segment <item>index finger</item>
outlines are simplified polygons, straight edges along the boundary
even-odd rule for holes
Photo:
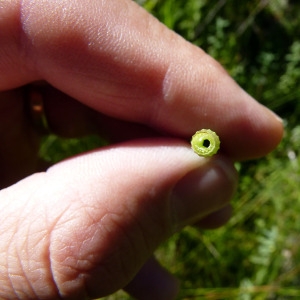
[[[282,134],[282,125],[274,115],[255,101],[236,84],[218,63],[197,47],[190,44],[163,25],[132,1],[127,0],[111,1],[90,0],[86,1],[48,1],[44,0],[32,1],[5,1],[0,13],[6,18],[0,18],[1,45],[4,54],[0,59],[0,84],[2,90],[18,86],[34,80],[44,79],[57,88],[85,104],[107,115],[129,121],[141,123],[175,136],[188,138],[198,129],[209,128],[217,132],[221,139],[221,150],[236,160],[258,157],[271,151],[280,141]]]

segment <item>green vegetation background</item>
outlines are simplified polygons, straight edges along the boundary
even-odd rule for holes
[[[157,256],[165,266],[181,280],[182,288],[179,299],[297,299],[300,295],[300,206],[300,100],[300,2],[295,0],[144,0],[135,0],[141,5],[168,26],[193,43],[199,46],[220,62],[240,85],[256,99],[273,110],[285,120],[285,137],[281,144],[273,153],[259,160],[236,164],[241,176],[239,189],[233,203],[235,213],[228,225],[220,229],[212,231],[203,231],[192,228],[188,228],[174,236],[157,251]],[[67,143],[62,143],[55,137],[50,137],[45,142],[42,149],[42,154],[52,160],[58,160],[63,155],[68,155],[80,150],[87,145],[91,147],[97,144],[90,140],[72,140]],[[130,299],[123,292],[105,299]]]

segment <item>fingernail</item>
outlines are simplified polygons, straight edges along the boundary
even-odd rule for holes
[[[193,224],[212,212],[216,211],[225,206],[229,202],[232,197],[237,185],[237,173],[234,168],[233,163],[226,159],[220,157],[215,159],[211,159],[207,164],[198,169],[192,171],[184,176],[176,185],[173,190],[171,198],[171,206],[175,231],[180,229],[185,226]]]
[[[176,299],[179,291],[179,281],[175,278],[165,269],[156,261],[156,259],[151,258],[140,270],[133,280],[124,288],[130,295],[135,297],[135,299]]]
[[[280,117],[273,111],[268,108],[266,108],[271,115],[280,123],[283,123],[283,119]]]
[[[283,119],[277,115],[277,114],[273,112],[274,116],[277,120],[278,122],[283,123]]]

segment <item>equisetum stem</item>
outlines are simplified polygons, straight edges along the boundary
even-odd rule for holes
[[[217,134],[213,131],[209,129],[203,129],[199,131],[198,131],[192,136],[191,145],[191,146],[195,153],[196,153],[200,156],[206,157],[210,157],[217,153],[220,147],[220,140]]]

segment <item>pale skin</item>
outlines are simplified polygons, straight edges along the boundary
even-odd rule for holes
[[[138,299],[174,299],[178,290],[178,282],[151,257],[155,249],[176,231],[187,225],[214,228],[226,223],[231,213],[229,202],[237,186],[237,175],[233,167],[233,161],[260,157],[274,149],[282,138],[282,123],[274,114],[256,102],[235,83],[219,64],[200,49],[190,44],[164,26],[133,2],[128,0],[49,1],[43,0],[0,0],[0,185],[5,188],[0,191],[1,222],[0,227],[0,298],[7,299],[77,299],[101,297],[123,288]],[[74,137],[91,132],[103,134],[112,142],[110,146],[77,156],[53,166],[48,171],[37,158],[39,136],[23,109],[24,102],[23,85],[43,81],[43,93],[50,126],[57,134]],[[199,158],[190,148],[189,139],[200,128],[210,128],[217,132],[221,140],[221,152],[210,159]]]

